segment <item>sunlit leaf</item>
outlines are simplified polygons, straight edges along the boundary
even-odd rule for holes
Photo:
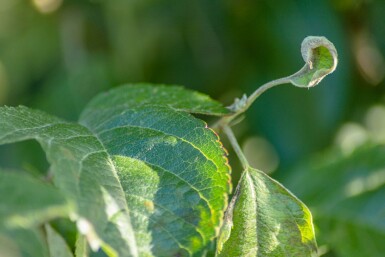
[[[99,245],[107,247],[105,243],[110,245],[121,254],[127,256],[136,255],[136,246],[130,223],[123,191],[117,177],[115,168],[106,151],[96,137],[86,128],[77,124],[68,123],[39,111],[35,111],[24,107],[0,107],[0,144],[10,143],[30,139],[36,139],[41,145],[45,151],[54,176],[54,183],[76,207],[71,216],[77,220],[79,230],[85,233],[91,246],[96,250]]]
[[[226,212],[224,223],[218,242],[217,256],[224,256],[239,257],[243,256],[306,257],[312,256],[316,250],[316,244],[311,215],[306,206],[295,197],[285,188],[280,184],[262,172],[250,168],[244,172],[231,202]]]
[[[147,84],[129,84],[113,89],[108,92],[100,94],[92,100],[82,114],[82,119],[90,116],[92,117],[94,112],[98,112],[102,111],[107,113],[112,110],[117,113],[131,107],[141,105],[152,105],[167,106],[177,110],[192,113],[220,116],[225,115],[231,112],[220,103],[212,99],[207,95],[178,86],[167,86]]]
[[[185,111],[209,114],[226,112],[224,108],[206,96],[177,87],[152,87],[148,85],[122,87],[96,97],[82,114],[81,123],[88,127],[97,135],[113,158],[130,208],[131,218],[141,255],[146,256],[202,256],[205,250],[217,233],[226,203],[229,190],[229,169],[223,148],[216,134],[202,121],[185,112]]]

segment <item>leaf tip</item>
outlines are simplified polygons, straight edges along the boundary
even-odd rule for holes
[[[294,74],[289,77],[291,83],[296,86],[301,87],[312,87],[316,85],[327,75],[331,73],[336,69],[338,61],[338,56],[337,51],[335,47],[326,37],[320,36],[307,36],[303,41],[301,45],[301,53],[303,58],[305,62],[305,66],[301,70]]]

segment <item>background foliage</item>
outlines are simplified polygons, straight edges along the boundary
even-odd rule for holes
[[[315,216],[321,250],[328,256],[380,256],[382,244],[377,243],[385,234],[383,205],[384,193],[383,171],[385,164],[380,155],[385,137],[384,77],[385,73],[385,28],[383,18],[385,3],[380,0],[298,0],[274,1],[264,0],[186,1],[180,0],[142,1],[8,0],[1,0],[0,5],[0,104],[15,105],[21,104],[40,109],[70,120],[77,120],[81,110],[94,94],[124,82],[143,82],[179,84],[204,92],[227,104],[244,92],[249,93],[264,82],[293,73],[303,65],[298,48],[302,40],[306,35],[324,35],[334,43],[339,53],[339,68],[314,89],[305,90],[284,86],[272,90],[261,97],[247,114],[247,120],[235,128],[248,157],[256,168],[273,172],[272,176],[279,179],[309,205]],[[11,169],[22,168],[37,177],[49,167],[37,143],[28,142],[20,144],[0,147],[0,167]],[[238,173],[237,163],[232,161],[234,176]],[[341,217],[353,217],[341,223]],[[327,190],[326,184],[336,190]]]

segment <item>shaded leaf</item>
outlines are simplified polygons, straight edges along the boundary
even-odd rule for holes
[[[113,157],[130,208],[131,218],[137,239],[141,256],[202,256],[205,250],[217,233],[226,203],[229,190],[229,169],[223,148],[217,136],[204,122],[193,117],[184,111],[192,111],[202,113],[212,112],[204,106],[212,101],[207,98],[195,99],[196,93],[179,88],[171,87],[154,88],[146,85],[144,86],[125,86],[100,95],[87,107],[82,115],[81,122],[95,133]],[[193,101],[200,102],[198,106],[193,105]]]
[[[301,53],[303,58],[306,63],[302,69],[293,75],[289,76],[290,82],[294,85],[300,87],[311,87],[316,85],[327,75],[331,73],[335,70],[338,61],[337,52],[333,44],[328,40],[324,37],[308,36],[303,41],[301,47]]]
[[[316,245],[314,232],[312,222],[311,214],[307,207],[280,184],[262,172],[249,168],[242,176],[233,198],[226,212],[224,222],[218,242],[218,251],[217,256],[229,256],[233,257],[254,256],[276,256],[291,257],[312,256],[316,250]]]
[[[59,190],[53,187],[33,178],[26,174],[19,174],[15,172],[0,172],[0,230],[3,228],[9,229],[16,228],[27,228],[36,226],[54,218],[67,216],[71,210],[71,206]]]
[[[41,233],[38,229],[28,229],[18,228],[16,229],[8,229],[0,231],[0,244],[1,256],[4,257],[49,257],[48,249],[47,248],[45,239]]]
[[[385,197],[385,148],[384,144],[374,145],[365,144],[358,148],[350,154],[346,155],[337,150],[333,150],[301,165],[294,170],[284,182],[298,195],[307,202],[312,209],[316,222],[320,228],[319,242],[328,244],[329,248],[339,256],[348,257],[369,256],[378,257],[383,256],[385,249],[382,238],[385,238],[385,205],[381,203]]]
[[[61,235],[57,232],[48,224],[46,224],[45,227],[46,234],[49,251],[51,257],[73,257],[73,255],[71,251],[66,242]]]
[[[78,227],[81,228],[79,221],[86,221],[89,226],[87,230],[83,230],[94,249],[100,244],[105,245],[103,241],[110,245],[124,256],[136,256],[136,246],[127,212],[127,207],[123,192],[116,173],[115,168],[106,151],[96,137],[86,128],[77,124],[68,123],[39,111],[35,111],[24,107],[0,107],[0,144],[10,143],[30,139],[35,139],[40,143],[47,155],[54,177],[54,184],[75,204],[76,210],[72,217],[78,219]]]

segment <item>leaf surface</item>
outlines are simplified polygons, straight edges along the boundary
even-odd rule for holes
[[[227,163],[226,154],[216,134],[202,121],[187,113],[223,114],[226,110],[205,96],[179,87],[152,87],[147,85],[121,87],[96,97],[85,110],[81,117],[81,123],[88,127],[97,135],[113,158],[131,211],[131,218],[139,246],[141,256],[202,256],[213,238],[217,235],[219,225],[226,205],[229,188],[229,167]]]
[[[48,249],[47,248],[45,239],[41,232],[36,228],[30,229],[17,228],[13,229],[7,229],[0,231],[0,244],[1,256],[8,257],[36,257],[34,256],[43,257],[49,257]]]
[[[329,40],[324,37],[312,36],[307,36],[303,41],[301,46],[301,50],[302,56],[305,62],[304,66],[301,70],[294,74],[289,77],[291,83],[296,86],[301,87],[311,87],[316,85],[327,75],[333,72],[336,68],[338,60],[337,52],[333,44]]]
[[[73,255],[71,251],[66,242],[61,235],[57,232],[48,224],[46,224],[45,227],[46,234],[49,251],[51,257],[73,257]]]
[[[0,229],[28,228],[36,226],[46,221],[54,218],[68,216],[71,210],[71,206],[58,189],[43,183],[25,174],[19,174],[15,172],[8,172],[0,171]]]
[[[54,176],[54,183],[75,206],[75,211],[71,216],[78,220],[78,227],[87,237],[91,247],[97,248],[100,244],[106,248],[110,245],[123,256],[136,256],[136,243],[132,232],[123,191],[116,174],[114,165],[99,140],[86,128],[78,124],[68,123],[50,115],[23,107],[0,107],[0,144],[11,143],[31,139],[36,139],[45,151]]]
[[[230,113],[231,112],[220,103],[212,99],[208,96],[204,94],[178,86],[153,85],[144,83],[142,84],[129,84],[113,89],[108,92],[100,94],[93,99],[82,113],[82,117],[93,116],[93,112],[109,112],[111,108],[117,113],[133,106],[144,105],[151,105],[168,106],[174,109],[185,112],[218,116],[222,116]]]
[[[280,184],[262,172],[249,168],[240,179],[239,184],[226,212],[224,223],[218,241],[218,248],[217,256],[230,256],[234,257],[255,256],[291,257],[312,256],[316,250],[316,245],[311,215],[307,207]]]

